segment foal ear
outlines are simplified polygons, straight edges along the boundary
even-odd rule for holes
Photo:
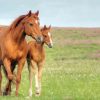
[[[31,10],[28,12],[28,16],[30,17],[32,13]]]
[[[46,29],[46,25],[44,25],[44,29]]]
[[[37,15],[38,17],[39,13],[39,9],[36,13],[35,11],[35,15]]]

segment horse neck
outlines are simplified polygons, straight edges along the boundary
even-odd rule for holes
[[[16,28],[11,30],[11,34],[12,38],[16,43],[21,43],[24,39],[25,41],[25,36],[26,36],[24,32],[23,27],[24,26],[20,25],[16,27]]]

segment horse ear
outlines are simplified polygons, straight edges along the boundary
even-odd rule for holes
[[[39,9],[36,13],[35,11],[35,15],[37,15],[38,17],[39,13]]]
[[[30,17],[32,13],[31,10],[28,12],[28,16]]]

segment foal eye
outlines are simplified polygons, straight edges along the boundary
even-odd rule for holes
[[[28,24],[31,26],[33,26],[33,24],[31,23]]]

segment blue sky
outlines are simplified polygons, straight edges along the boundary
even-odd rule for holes
[[[14,19],[20,15],[25,14],[31,9],[34,12],[38,10],[40,11],[40,21],[41,25],[47,24],[47,25],[51,24],[53,26],[71,27],[99,27],[100,25],[100,0],[0,0],[0,24],[7,25],[9,25]]]

